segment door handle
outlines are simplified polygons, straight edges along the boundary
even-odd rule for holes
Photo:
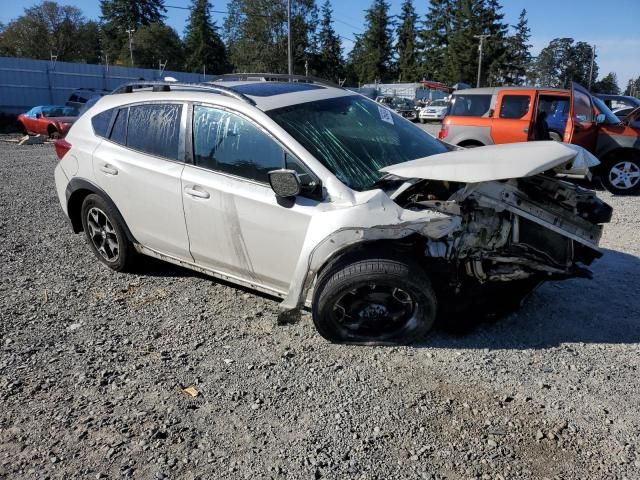
[[[118,174],[118,170],[114,167],[109,164],[104,164],[99,167],[99,169],[104,173],[110,175],[116,175]]]
[[[524,128],[523,131],[524,133],[528,133],[529,132],[529,128]]]
[[[208,192],[201,190],[197,190],[198,186],[194,185],[193,187],[188,187],[184,189],[185,193],[193,197],[202,198],[202,199],[206,199],[210,198],[210,194]]]

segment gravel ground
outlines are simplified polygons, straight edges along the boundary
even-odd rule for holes
[[[615,215],[603,238],[604,256],[595,266],[595,279],[549,283],[536,291],[521,311],[495,323],[481,325],[461,337],[438,330],[420,346],[396,348],[334,346],[316,335],[308,315],[296,325],[275,326],[277,302],[149,258],[135,275],[110,272],[94,259],[82,236],[71,234],[54,192],[53,171],[56,162],[52,145],[22,147],[0,142],[0,313],[0,478],[272,478],[443,479],[640,478],[640,389],[637,382],[640,363],[640,246],[638,242],[640,198],[602,197],[615,206]],[[200,394],[192,399],[181,391],[183,387],[194,386]]]

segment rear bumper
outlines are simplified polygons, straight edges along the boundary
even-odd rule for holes
[[[68,209],[66,193],[67,187],[69,180],[66,175],[59,162],[54,171],[54,176],[57,195],[61,205],[62,209],[68,218]]]

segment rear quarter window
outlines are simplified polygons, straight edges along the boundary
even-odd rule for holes
[[[95,135],[105,138],[107,137],[109,125],[113,114],[113,108],[102,112],[92,117],[91,120],[92,125]]]
[[[455,95],[450,110],[450,115],[455,116],[481,117],[486,115],[489,111],[491,103],[491,95],[466,95],[462,94],[460,95]]]

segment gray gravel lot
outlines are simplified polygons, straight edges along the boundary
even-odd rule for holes
[[[317,336],[308,315],[297,325],[275,327],[276,301],[151,259],[142,264],[137,274],[116,274],[97,263],[80,235],[71,234],[54,192],[53,171],[56,161],[52,145],[22,147],[0,142],[0,315],[0,478],[209,478],[506,479],[517,478],[640,479],[640,389],[637,382],[640,363],[640,198],[617,198],[601,193],[616,211],[603,239],[604,256],[595,266],[595,279],[550,283],[537,290],[520,312],[494,323],[484,323],[463,336],[438,330],[420,346],[396,348],[334,346]],[[192,384],[201,394],[191,400],[180,389]]]

